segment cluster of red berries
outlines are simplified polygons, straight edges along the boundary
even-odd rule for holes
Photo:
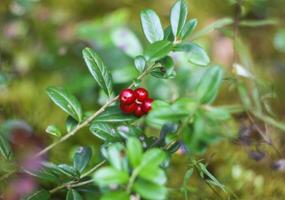
[[[148,97],[148,92],[143,88],[138,88],[135,90],[129,89],[125,89],[120,93],[119,98],[120,102],[120,106],[121,110],[125,113],[133,113],[135,116],[140,117],[148,113],[151,109],[152,108],[151,105],[153,101],[154,100]]]

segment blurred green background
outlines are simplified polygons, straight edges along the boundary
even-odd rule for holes
[[[168,23],[168,16],[169,10],[174,1],[170,0],[62,0],[0,0],[0,122],[13,124],[23,121],[33,129],[32,133],[39,137],[44,144],[50,143],[54,140],[43,131],[50,124],[55,124],[62,128],[66,118],[65,114],[53,105],[46,95],[45,90],[49,85],[60,85],[68,89],[80,99],[85,110],[96,110],[104,101],[104,97],[89,73],[82,59],[81,50],[86,46],[90,46],[96,49],[111,69],[117,93],[138,75],[129,56],[120,49],[127,48],[130,55],[140,52],[140,45],[145,46],[146,42],[143,36],[140,26],[139,11],[146,8],[156,9],[164,24]],[[237,116],[225,139],[210,146],[203,157],[210,163],[209,167],[213,173],[241,199],[285,199],[284,178],[285,164],[278,166],[278,170],[273,170],[272,165],[278,161],[282,163],[285,153],[283,132],[271,129],[273,142],[278,149],[280,156],[271,148],[261,143],[257,145],[266,156],[260,161],[253,160],[250,155],[252,149],[257,149],[256,145],[248,146],[240,144],[237,140],[240,134],[239,130],[242,123],[242,117]],[[238,31],[238,37],[243,42],[237,47],[240,52],[240,60],[245,59],[249,64],[250,69],[257,79],[269,85],[274,91],[274,97],[270,99],[273,111],[280,121],[285,120],[285,86],[285,23],[284,0],[244,0],[242,4],[240,18],[248,20],[269,20],[268,24],[260,26],[239,26]],[[201,45],[206,48],[213,62],[221,65],[229,72],[233,71],[232,66],[235,58],[232,34],[233,28],[231,24],[226,28],[212,32],[196,41]],[[198,18],[198,31],[218,19],[225,17],[235,18],[237,11],[235,0],[187,0],[190,11],[190,18]],[[71,149],[81,145],[88,145],[93,146],[99,157],[99,149],[100,141],[85,129],[77,135],[61,145],[53,149],[51,153],[51,160],[57,163],[62,162],[69,162],[72,154]],[[158,99],[174,99],[187,91],[187,86],[171,81],[158,80],[154,78],[149,78],[142,84],[150,90],[152,96]],[[176,155],[172,167],[169,171],[169,186],[176,188],[181,184],[187,165],[185,159],[180,155]],[[219,199],[196,174],[189,184],[194,188],[190,199]],[[222,103],[238,103],[237,95],[225,87],[220,94],[217,104]],[[183,195],[174,193],[170,199],[183,199]],[[0,169],[8,168],[1,160]],[[182,64],[182,68],[187,70],[187,65]],[[130,43],[130,47],[121,46]]]

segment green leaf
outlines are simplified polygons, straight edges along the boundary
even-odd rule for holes
[[[188,56],[188,60],[192,63],[196,65],[205,66],[206,66],[210,63],[210,59],[208,55],[204,49],[198,45],[193,43],[182,43],[184,44],[180,44],[176,46],[175,46],[174,50],[177,51],[181,51],[186,52]]]
[[[176,74],[174,67],[174,63],[173,59],[169,56],[167,56],[162,59],[158,61],[162,66],[161,67],[157,67],[152,70],[151,75],[155,77],[160,78],[166,79],[175,78]]]
[[[2,130],[0,130],[0,152],[3,157],[7,160],[10,158],[11,154],[11,148],[9,143],[7,139],[2,132]]]
[[[187,22],[186,23],[183,29],[182,30],[181,34],[181,38],[184,39],[190,35],[196,27],[198,23],[197,20],[198,19],[193,19]]]
[[[218,93],[220,86],[222,82],[223,76],[223,70],[222,68],[218,66],[213,66],[215,67],[209,67],[206,71],[204,75],[201,79],[196,90],[196,94],[197,98],[200,102],[204,104],[208,104],[214,101]]]
[[[135,183],[133,189],[134,187],[135,192],[139,193],[143,198],[147,199],[164,200],[166,199],[167,195],[167,189],[163,186],[152,183],[147,181],[141,180],[137,180]]]
[[[82,53],[83,53],[83,57],[86,64],[90,72],[100,87],[103,89],[107,96],[111,97],[113,94],[112,82],[112,78],[109,70],[105,65],[102,60],[93,50],[89,48],[85,48]]]
[[[95,173],[93,177],[95,182],[99,185],[102,186],[106,186],[114,184],[124,184],[128,182],[129,177],[127,172],[115,169],[112,167],[103,167],[105,168],[101,168],[97,171]]]
[[[76,120],[75,120],[70,116],[68,116],[66,120],[66,128],[67,132],[71,132],[78,124]]]
[[[62,88],[58,87],[51,87],[47,88],[47,93],[48,95],[54,103],[67,113],[73,117],[75,119],[80,122],[80,120],[81,122],[83,117],[82,110],[81,106],[78,100],[71,94],[67,91]]]
[[[170,22],[172,29],[173,35],[177,37],[180,37],[182,29],[183,29],[186,21],[188,12],[187,7],[184,1],[182,0],[177,0],[173,7],[172,7],[170,15]]]
[[[225,190],[225,186],[221,183],[208,171],[206,167],[203,163],[199,163],[199,167],[203,173],[203,174],[207,175],[208,178],[211,179],[211,183],[212,183],[217,186],[220,187],[224,192]]]
[[[127,150],[128,158],[131,164],[134,168],[138,166],[140,163],[142,158],[143,152],[143,148],[140,141],[137,138],[133,137],[129,137],[127,141]]]
[[[107,148],[106,155],[105,155],[107,159],[115,169],[122,170],[128,169],[127,168],[127,160],[125,155],[124,157],[125,151],[125,147],[120,143],[113,143]]]
[[[104,122],[111,123],[128,122],[133,121],[137,119],[135,116],[131,115],[124,114],[117,105],[109,107],[105,110],[105,111],[96,117],[93,121],[94,122]]]
[[[230,114],[226,109],[217,107],[206,107],[205,110],[204,114],[210,119],[215,121],[220,120],[222,121],[227,120],[230,118]]]
[[[244,20],[240,21],[239,26],[250,27],[254,27],[252,28],[263,26],[273,25],[277,25],[279,22],[278,20],[274,19],[265,19],[263,20]]]
[[[142,28],[145,35],[147,39],[150,43],[153,43],[157,41],[163,40],[164,36],[164,34],[162,26],[159,18],[155,11],[149,9],[145,9],[147,10],[144,10],[140,13],[141,21]]]
[[[116,130],[110,124],[106,123],[94,122],[89,128],[91,132],[92,133],[97,137],[105,141],[115,141],[118,137],[116,133]]]
[[[69,189],[66,197],[66,200],[82,200],[83,199],[80,194],[80,193],[73,189],[70,189],[70,191]]]
[[[158,167],[155,167],[149,166],[145,168],[143,169],[145,170],[140,171],[139,176],[140,177],[153,183],[160,185],[162,185],[166,183],[167,179],[166,175],[164,171]]]
[[[144,153],[142,158],[141,161],[140,165],[138,166],[139,170],[137,171],[142,171],[146,168],[150,167],[148,166],[154,167],[158,167],[160,164],[166,160],[166,154],[160,149],[154,148],[149,150]]]
[[[162,40],[162,41],[155,42],[149,45],[145,50],[145,58],[148,60],[153,61],[158,60],[166,56],[172,49],[172,43],[169,41]]]
[[[75,169],[72,167],[68,165],[64,164],[60,164],[59,166],[58,164],[58,169],[64,174],[69,177],[77,177],[78,175]]]
[[[284,53],[285,53],[285,28],[279,30],[277,30],[279,31],[275,34],[273,42],[274,44],[275,49],[276,49],[281,52]]]
[[[123,191],[113,191],[115,192],[110,192],[103,194],[105,195],[101,197],[100,200],[130,200],[129,194],[127,192]]]
[[[49,200],[50,198],[50,193],[48,191],[44,190],[40,190],[38,191],[37,191],[32,194],[26,198],[24,199],[29,200]]]
[[[83,172],[84,170],[87,166],[91,159],[92,153],[92,149],[89,147],[79,147],[75,153],[73,159],[73,164],[74,168],[78,170],[79,172]]]
[[[193,40],[197,39],[206,35],[211,32],[215,30],[220,29],[224,27],[232,24],[233,23],[233,19],[231,18],[221,18],[199,31],[194,34],[193,35],[191,38]]]
[[[145,70],[146,64],[145,58],[142,56],[137,56],[136,58],[135,56],[134,62],[135,66],[139,73],[140,71],[140,73],[143,72]]]
[[[167,40],[173,42],[174,40],[174,38],[170,24],[164,31],[164,40]]]
[[[49,134],[54,135],[52,136],[60,137],[61,135],[61,133],[59,129],[54,125],[49,125],[46,129],[45,131]]]

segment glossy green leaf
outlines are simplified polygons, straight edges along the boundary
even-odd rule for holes
[[[103,194],[105,195],[101,197],[100,200],[130,200],[129,194],[127,192],[123,191],[113,191],[115,192],[110,192]]]
[[[153,43],[157,41],[163,40],[164,36],[164,34],[162,26],[159,18],[155,11],[148,9],[144,10],[143,10],[140,15],[142,28],[145,35],[147,39],[150,43]]]
[[[173,42],[174,40],[174,38],[170,24],[166,29],[165,27],[164,34],[164,40],[167,40]]]
[[[105,168],[101,168],[97,171],[95,173],[93,177],[95,182],[99,185],[101,186],[105,186],[115,184],[124,184],[128,182],[129,177],[127,172],[115,169],[112,167],[103,167]]]
[[[83,172],[84,170],[87,166],[91,159],[92,153],[92,149],[89,147],[79,147],[76,151],[73,158],[73,164],[74,168],[80,172]]]
[[[182,51],[187,53],[188,60],[192,63],[196,65],[202,66],[206,66],[210,63],[210,59],[208,55],[204,49],[198,45],[193,43],[185,43],[177,45],[174,49],[176,51]]]
[[[124,122],[128,122],[133,121],[137,119],[135,116],[122,113],[122,112],[118,106],[116,105],[117,106],[112,106],[107,108],[104,112],[97,116],[93,121],[94,122],[102,122],[113,123]]]
[[[127,141],[127,152],[128,158],[131,164],[134,168],[138,166],[140,163],[142,158],[143,152],[143,148],[141,143],[138,139],[134,137],[129,137]]]
[[[145,59],[153,61],[158,60],[166,56],[172,49],[172,43],[169,41],[162,40],[162,41],[155,42],[147,46],[144,53],[145,53]]]
[[[46,129],[45,131],[49,134],[54,135],[52,136],[60,137],[61,135],[61,133],[59,129],[54,125],[49,125]]]
[[[97,137],[105,141],[112,141],[114,140],[119,137],[117,136],[116,131],[113,126],[107,123],[95,122],[94,122],[89,128],[91,132],[92,133]]]
[[[186,23],[182,30],[181,34],[181,38],[184,39],[186,38],[193,32],[197,25],[198,24],[197,19],[193,19],[187,22]]]
[[[79,123],[70,116],[68,116],[66,120],[66,130],[69,132],[71,132],[78,124]]]
[[[44,190],[40,190],[38,191],[37,191],[32,194],[26,198],[24,199],[27,200],[49,200],[50,198],[50,193],[48,191]]]
[[[8,160],[10,158],[11,154],[11,148],[9,143],[7,139],[2,132],[2,130],[0,130],[0,152],[3,157]]]
[[[201,79],[196,90],[196,94],[197,98],[201,103],[206,104],[210,103],[214,101],[219,91],[220,86],[222,82],[223,76],[223,70],[222,68],[218,66],[213,66],[215,67],[209,67],[202,78]]]
[[[58,164],[58,169],[64,174],[69,177],[77,177],[78,175],[75,169],[71,166],[64,164],[60,164],[59,166]]]
[[[48,95],[54,103],[71,116],[78,121],[82,121],[83,115],[81,106],[78,100],[71,94],[67,91],[62,88],[58,87],[50,87],[48,88],[47,89],[47,93]]]
[[[137,56],[136,58],[135,56],[134,62],[135,66],[139,73],[140,71],[140,73],[143,72],[145,70],[146,64],[145,58],[142,56]]]
[[[143,198],[147,199],[164,200],[166,199],[167,195],[167,189],[163,186],[149,182],[150,181],[138,180],[135,183],[133,189],[134,187],[135,192],[139,193]]]
[[[80,193],[73,189],[70,189],[70,191],[69,189],[66,197],[66,200],[83,200],[83,199],[80,194]]]
[[[186,22],[188,11],[187,7],[184,1],[185,0],[177,0],[173,7],[172,7],[170,15],[170,22],[173,34],[174,35],[177,37],[180,37],[182,29],[183,29]]]
[[[125,147],[120,143],[113,143],[106,149],[105,156],[106,158],[114,168],[119,170],[123,170],[127,171],[128,166],[127,163],[127,159],[125,155]]]
[[[107,96],[111,97],[113,95],[112,78],[109,70],[102,60],[93,50],[89,48],[85,48],[82,53],[83,53],[83,57],[86,64],[90,72],[100,87],[103,89]]]

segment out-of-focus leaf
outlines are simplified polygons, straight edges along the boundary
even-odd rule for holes
[[[188,60],[192,63],[196,65],[205,66],[206,66],[210,63],[210,59],[208,55],[204,49],[198,45],[193,43],[182,43],[184,44],[180,44],[176,46],[175,46],[174,50],[177,51],[181,51],[186,52],[188,56]]]
[[[11,149],[10,144],[9,144],[7,139],[4,135],[0,127],[0,152],[3,157],[8,160],[10,158],[11,154]]]
[[[173,7],[172,8],[170,14],[170,22],[173,34],[174,35],[177,37],[180,37],[182,29],[183,29],[186,22],[188,12],[187,7],[184,1],[185,0],[177,0]]]
[[[100,200],[130,200],[129,194],[127,192],[123,191],[113,191],[115,192],[110,192],[103,194],[105,195],[101,197]]]
[[[150,43],[153,43],[157,41],[163,40],[164,36],[163,28],[162,28],[160,20],[158,16],[155,12],[155,11],[148,9],[144,10],[143,10],[140,15],[141,19],[141,23],[143,31],[147,39]]]
[[[140,171],[139,176],[140,177],[153,183],[160,185],[162,185],[166,183],[167,179],[166,175],[164,171],[158,167],[152,167],[151,165],[145,168],[143,169],[145,170]]]
[[[128,182],[129,177],[127,172],[115,169],[111,167],[103,167],[105,168],[101,168],[97,171],[95,173],[93,177],[95,182],[99,185],[101,186],[105,186],[113,184],[123,184]]]
[[[91,158],[92,154],[92,149],[89,147],[79,147],[75,153],[73,159],[73,164],[74,168],[78,170],[79,172],[83,172],[84,170],[87,166]]]
[[[118,27],[112,32],[111,36],[112,40],[116,46],[124,52],[124,53],[133,58],[143,53],[142,47],[139,40],[133,32],[127,28],[123,27]]]
[[[143,198],[147,199],[164,200],[166,199],[167,195],[167,189],[163,186],[149,182],[150,181],[138,180],[137,180],[134,185],[134,190],[142,196]]]
[[[160,149],[154,148],[149,150],[144,153],[142,158],[141,161],[140,165],[138,166],[139,170],[139,171],[143,171],[145,168],[152,167],[158,167],[166,158],[166,154]]]
[[[243,84],[239,84],[238,86],[238,90],[240,98],[245,109],[249,109],[251,106],[251,100],[249,96],[246,88]]]
[[[143,153],[143,149],[141,143],[138,139],[134,137],[129,137],[127,141],[127,150],[128,158],[131,164],[134,168],[138,166],[140,164],[142,157]]]
[[[96,123],[92,123],[92,124],[89,129],[90,129],[91,133],[92,133],[99,138],[105,141],[112,141],[119,137],[117,136],[116,131],[111,125],[107,123],[95,122]]]
[[[109,70],[102,60],[93,50],[89,48],[86,48],[82,51],[84,60],[90,72],[100,87],[104,90],[106,94],[110,97],[113,95],[112,78]]]
[[[142,56],[137,56],[134,61],[135,66],[136,68],[140,73],[144,71],[146,66],[146,62],[144,57]]]
[[[56,87],[51,87],[47,88],[47,93],[48,95],[54,103],[75,119],[80,122],[81,121],[83,117],[82,110],[81,106],[78,100],[71,94],[67,91],[62,88]]]
[[[281,29],[275,34],[274,39],[274,47],[279,51],[285,53],[285,29]]]
[[[213,66],[215,67],[209,67],[200,81],[197,87],[196,92],[197,100],[198,98],[200,102],[204,104],[208,104],[214,101],[218,93],[223,77],[223,70],[222,68],[218,66]]]
[[[49,134],[54,135],[52,136],[60,137],[61,135],[61,133],[59,129],[54,125],[49,125],[46,129],[45,131]]]
[[[192,35],[191,40],[194,40],[206,35],[211,32],[215,30],[220,29],[224,27],[232,24],[233,23],[233,19],[231,18],[223,18],[219,19],[209,25],[201,30]]]
[[[32,194],[26,198],[24,199],[29,200],[49,200],[50,198],[50,193],[48,191],[44,190],[40,190],[38,191],[37,191]]]
[[[277,25],[279,23],[278,20],[274,19],[266,19],[264,20],[242,20],[239,22],[239,26],[250,27],[268,26],[269,25]]]
[[[205,107],[205,111],[204,114],[210,119],[215,121],[218,120],[225,121],[223,120],[227,120],[231,117],[230,116],[229,112],[225,109],[217,107],[207,107],[206,109]]]
[[[73,189],[69,189],[71,190],[68,190],[66,198],[66,200],[82,200],[83,199],[80,194],[80,193]]]
[[[181,34],[181,38],[184,39],[186,38],[193,32],[197,25],[198,24],[197,19],[193,19],[187,22],[186,23],[182,30]]]
[[[147,60],[149,60],[153,61],[158,60],[166,56],[172,49],[172,43],[169,41],[161,40],[163,41],[158,41],[151,44],[147,46],[144,53]]]
[[[93,121],[94,122],[102,122],[113,123],[124,122],[128,122],[136,120],[137,118],[132,115],[128,115],[123,113],[122,112],[119,108],[118,106],[113,106],[109,107],[101,114],[96,117]]]

